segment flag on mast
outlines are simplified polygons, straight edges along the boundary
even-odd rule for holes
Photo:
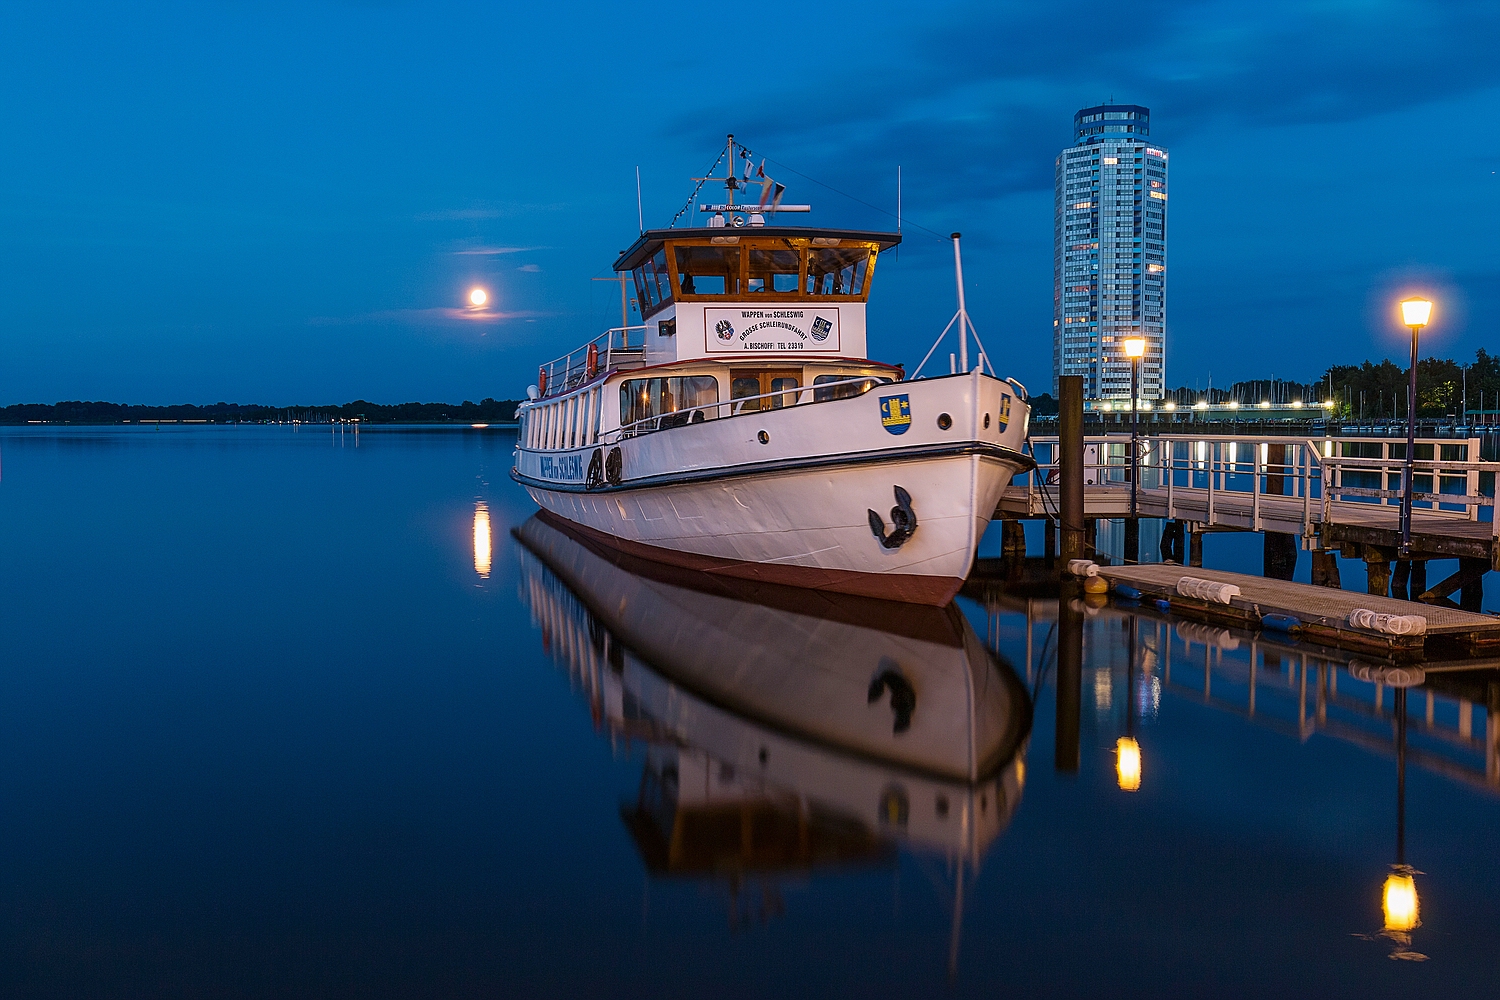
[[[773,213],[778,209],[785,191],[785,187],[766,174],[764,170],[764,158],[756,171],[756,176],[760,181],[762,188],[761,197],[758,210],[763,212],[768,210]]]

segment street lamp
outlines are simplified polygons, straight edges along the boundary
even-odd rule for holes
[[[1400,554],[1404,558],[1410,555],[1411,520],[1413,501],[1413,469],[1415,438],[1415,414],[1419,331],[1429,323],[1433,305],[1431,301],[1418,297],[1413,297],[1400,302],[1402,322],[1411,329],[1411,359],[1409,372],[1408,399],[1407,442],[1404,468],[1402,504],[1400,518],[1401,535]]]
[[[1144,355],[1146,347],[1145,337],[1126,337],[1123,342],[1124,355],[1131,360],[1131,402],[1132,410],[1131,433],[1131,475],[1132,489],[1130,507],[1130,514],[1133,519],[1137,516],[1137,502],[1139,471],[1138,430],[1138,381],[1140,361]]]

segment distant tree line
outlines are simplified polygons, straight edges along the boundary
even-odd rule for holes
[[[1265,379],[1238,381],[1225,388],[1178,387],[1165,395],[1182,407],[1200,401],[1221,403],[1238,402],[1249,407],[1264,400],[1278,405],[1298,401],[1309,405],[1332,399],[1335,403],[1335,415],[1346,420],[1406,417],[1407,368],[1384,358],[1379,364],[1367,360],[1359,365],[1333,365],[1314,384],[1291,380]],[[1469,412],[1500,410],[1500,358],[1480,348],[1473,363],[1465,365],[1450,359],[1424,358],[1417,365],[1418,417],[1437,417],[1461,414],[1466,390]]]
[[[479,402],[378,404],[360,400],[340,405],[277,407],[218,402],[206,405],[145,406],[94,401],[67,401],[50,404],[17,404],[0,408],[0,424],[55,423],[86,424],[111,424],[164,421],[222,423],[316,422],[323,423],[342,420],[357,420],[368,423],[493,423],[513,421],[519,401],[487,398]]]

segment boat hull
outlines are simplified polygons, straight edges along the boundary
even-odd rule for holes
[[[1031,464],[1023,455],[1024,417],[1001,426],[990,414],[1011,413],[1010,385],[977,374],[893,385],[858,398],[706,422],[618,442],[627,476],[618,486],[590,490],[578,483],[552,483],[527,470],[585,467],[596,448],[575,449],[569,462],[521,451],[516,476],[542,510],[627,553],[692,570],[815,589],[939,606],[953,599],[976,559],[978,544],[1009,481]],[[898,389],[913,413],[929,418],[895,436],[880,424],[878,405]],[[895,510],[904,492],[916,521],[916,529],[897,545]],[[871,512],[879,518],[881,535],[872,526]],[[830,453],[829,440],[843,447]]]

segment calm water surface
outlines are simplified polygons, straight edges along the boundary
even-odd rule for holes
[[[1395,693],[1346,662],[1244,635],[1080,605],[1060,623],[1058,606],[974,587],[951,614],[875,607],[791,592],[737,592],[613,564],[535,520],[529,499],[508,480],[512,436],[492,430],[386,430],[353,436],[280,428],[18,429],[0,432],[0,873],[0,989],[6,996],[1405,996],[1445,988],[1486,996],[1500,977],[1500,763],[1491,725],[1500,691],[1491,675],[1444,675],[1408,692],[1403,852],[1417,874],[1421,922],[1405,945],[1382,935],[1381,884],[1398,857]],[[1076,769],[1070,764],[1073,709],[1057,714],[1058,648],[1081,629],[1083,662],[1076,684]],[[1127,734],[1141,747],[1140,789],[1121,791],[1115,746]],[[1237,569],[1259,549],[1210,537],[1208,561]]]

